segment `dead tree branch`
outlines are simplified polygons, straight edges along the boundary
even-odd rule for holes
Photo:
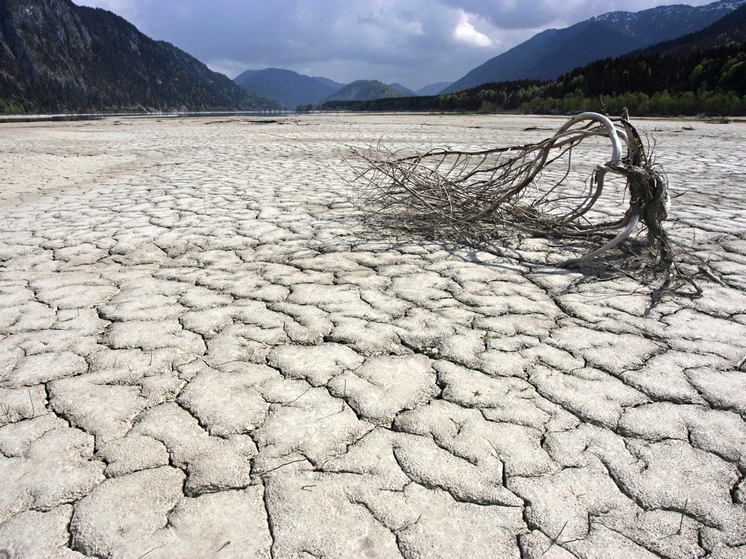
[[[362,196],[366,208],[379,215],[422,227],[440,228],[445,224],[462,231],[479,224],[533,232],[556,238],[579,236],[589,238],[618,231],[614,238],[587,254],[564,261],[559,266],[573,266],[597,257],[623,242],[640,223],[647,229],[649,243],[657,247],[659,260],[670,270],[672,255],[662,222],[667,218],[670,201],[666,179],[645,149],[644,144],[625,111],[625,115],[615,121],[596,113],[583,113],[570,118],[553,136],[538,143],[476,151],[436,149],[425,152],[392,152],[379,143],[366,149],[353,149],[347,161],[354,171],[353,183]],[[576,176],[577,157],[572,156],[582,143],[600,139],[608,139],[611,145],[611,158],[592,168],[589,179],[573,184],[571,178]],[[613,189],[609,196],[622,196],[615,203],[603,201],[608,178],[621,177],[625,187]],[[609,215],[626,197],[627,205],[623,215],[610,220]]]

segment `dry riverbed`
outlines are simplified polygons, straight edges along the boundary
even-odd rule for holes
[[[742,558],[746,556],[746,193],[746,123],[635,120],[648,133],[671,184],[674,239],[703,262],[700,298],[666,295],[653,307],[649,288],[626,276],[595,281],[576,272],[530,268],[508,258],[448,244],[419,241],[368,230],[358,220],[342,159],[349,145],[484,148],[537,141],[553,134],[564,119],[502,116],[309,115],[278,118],[164,119],[111,118],[96,122],[0,124],[0,558],[406,557],[565,558]],[[540,261],[546,242],[526,245]],[[609,159],[605,147],[593,165]]]

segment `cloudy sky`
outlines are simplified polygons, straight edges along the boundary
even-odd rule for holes
[[[502,0],[73,0],[78,4],[108,9],[128,20],[150,37],[170,42],[206,63],[209,67],[232,78],[247,69],[284,68],[308,75],[326,77],[345,84],[358,79],[377,79],[387,83],[398,82],[414,90],[434,82],[455,81],[477,66],[548,28],[562,28],[603,13],[616,10],[637,11],[665,4],[682,3],[701,6],[713,0]]]

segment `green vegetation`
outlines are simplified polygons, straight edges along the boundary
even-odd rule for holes
[[[463,111],[489,113],[498,112],[518,112],[538,114],[569,114],[585,111],[619,114],[625,106],[636,116],[670,116],[687,115],[746,116],[746,45],[730,43],[681,56],[653,54],[639,54],[598,61],[568,73],[551,82],[530,80],[484,84],[477,87],[439,96],[390,99],[362,102],[337,101],[325,103],[322,108],[329,110],[383,111]]]
[[[524,111],[538,113],[566,113],[587,110],[597,111],[605,107],[608,112],[617,115],[625,105],[635,115],[746,115],[746,45],[732,44],[710,48],[683,56],[650,54],[641,54],[599,61],[564,75],[556,81],[543,85],[534,97],[522,107]]]
[[[0,98],[0,114],[23,114],[27,111],[23,104],[16,99],[12,98],[8,99],[6,98]]]

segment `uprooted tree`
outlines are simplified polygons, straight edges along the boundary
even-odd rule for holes
[[[504,230],[516,229],[557,238],[584,236],[588,239],[603,239],[602,246],[582,256],[566,260],[557,265],[567,267],[583,263],[617,246],[629,236],[639,222],[647,228],[649,244],[654,250],[657,268],[670,274],[672,254],[662,223],[667,217],[669,202],[667,181],[649,154],[626,113],[614,121],[598,113],[582,113],[569,119],[553,136],[538,143],[476,151],[436,149],[425,152],[392,152],[379,144],[365,149],[354,149],[347,161],[355,172],[353,181],[361,191],[366,207],[375,211],[375,215],[393,219],[400,224],[413,224],[419,230],[448,228],[462,231],[481,224]],[[585,139],[607,137],[611,144],[611,160],[593,167],[587,180],[572,185],[573,152]],[[595,207],[602,199],[606,175],[618,175],[626,182],[622,195],[628,198],[628,205],[620,217],[609,221],[609,207],[619,207],[619,201],[600,212]]]

